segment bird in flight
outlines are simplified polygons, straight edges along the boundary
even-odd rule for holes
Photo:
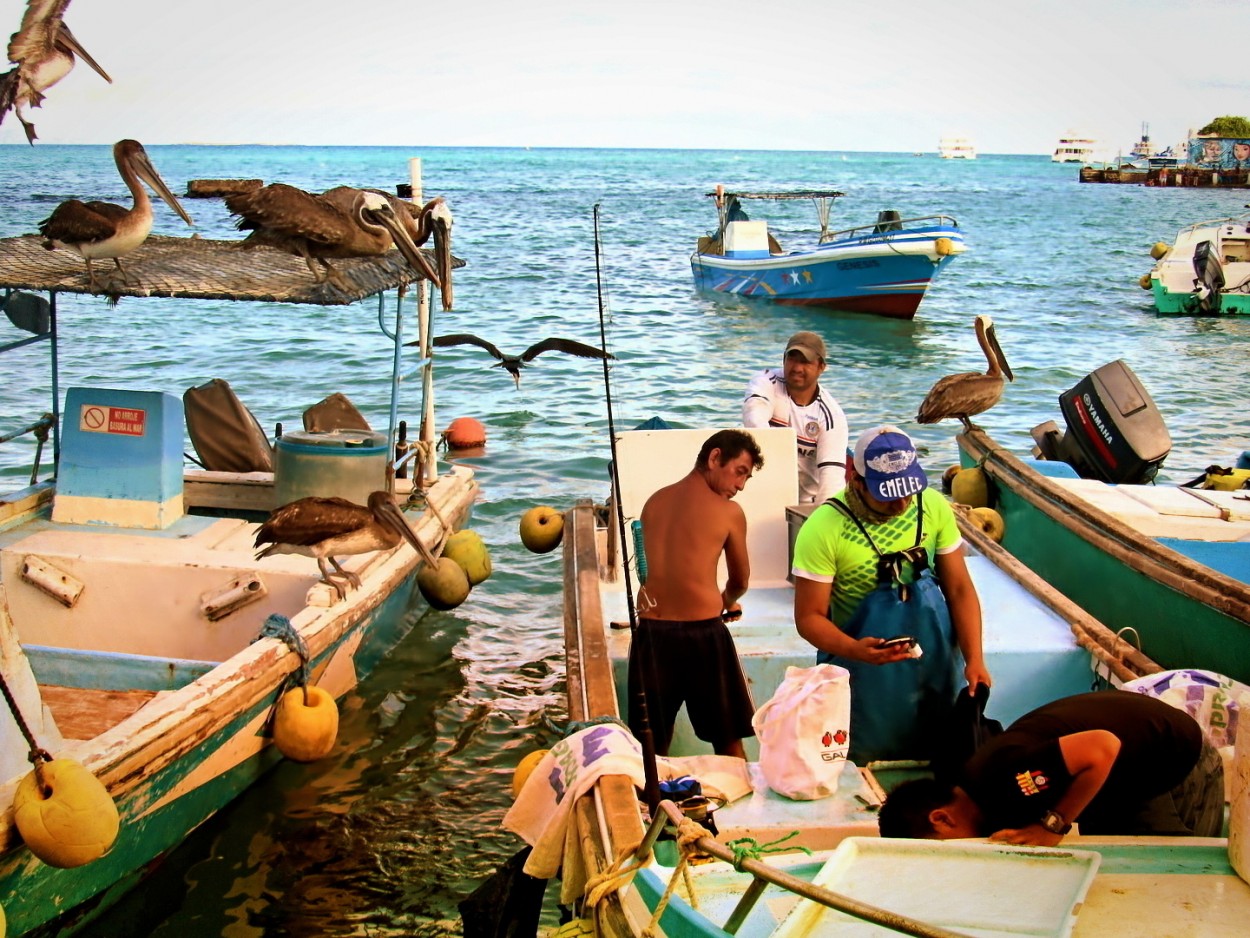
[[[532,345],[519,355],[506,355],[490,342],[471,334],[451,334],[435,337],[431,340],[434,347],[445,347],[468,344],[480,347],[498,360],[496,366],[504,369],[512,375],[519,390],[520,370],[539,355],[548,351],[557,351],[576,356],[595,359],[616,358],[598,348],[569,339],[550,337]],[[420,342],[412,342],[408,345],[418,345]]]

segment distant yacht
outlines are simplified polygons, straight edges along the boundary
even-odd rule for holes
[[[946,159],[955,159],[976,160],[976,151],[971,141],[963,137],[943,137],[940,141],[938,151],[941,158]]]
[[[1150,139],[1148,123],[1143,122],[1141,136],[1138,142],[1134,144],[1130,152],[1130,157],[1135,160],[1140,159],[1149,159],[1158,155],[1158,151]]]
[[[1085,164],[1093,161],[1097,146],[1095,140],[1069,134],[1071,135],[1060,138],[1052,156],[1052,162],[1063,163],[1078,163]]]

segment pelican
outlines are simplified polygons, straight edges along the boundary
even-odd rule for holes
[[[37,138],[34,125],[23,117],[22,107],[41,107],[45,91],[67,75],[74,66],[77,55],[110,84],[112,79],[79,44],[62,20],[70,0],[28,0],[27,8],[18,31],[11,36],[7,51],[8,57],[15,67],[0,77],[0,124],[10,109],[15,112],[31,146]]]
[[[329,262],[331,258],[371,257],[384,255],[396,246],[410,265],[424,276],[438,283],[438,276],[426,257],[416,246],[390,200],[376,191],[339,187],[318,195],[281,183],[274,183],[252,191],[229,195],[224,199],[228,210],[239,217],[237,228],[252,231],[246,240],[271,246],[303,258],[317,283],[329,281],[344,290],[347,284]]]
[[[296,554],[315,558],[322,575],[321,580],[334,588],[341,599],[346,597],[346,588],[338,581],[343,578],[356,589],[362,584],[358,575],[341,567],[335,555],[353,555],[382,550],[391,550],[407,539],[429,564],[436,562],[425,545],[418,539],[388,492],[375,490],[368,498],[368,508],[338,497],[305,497],[277,508],[257,531],[254,546],[261,549],[256,554],[257,559],[277,554]],[[327,563],[337,571],[337,577],[328,568]]]
[[[113,150],[116,166],[132,195],[133,207],[128,210],[120,205],[98,201],[84,202],[74,199],[61,203],[38,227],[44,238],[43,246],[49,250],[59,247],[74,251],[85,259],[89,285],[93,291],[97,287],[91,263],[93,259],[112,258],[125,282],[129,279],[119,258],[139,248],[149,236],[153,222],[152,204],[140,180],[146,182],[189,226],[194,223],[153,167],[143,147],[138,141],[127,139],[115,144]]]
[[[498,360],[496,367],[501,367],[512,375],[519,390],[520,370],[540,354],[546,351],[558,351],[581,357],[589,358],[604,359],[606,355],[601,349],[572,340],[554,337],[550,337],[532,345],[519,355],[506,355],[490,342],[471,334],[451,334],[435,337],[430,341],[434,347],[446,347],[465,344],[475,345],[485,350]],[[419,345],[419,340],[405,344],[412,345]],[[609,353],[606,358],[616,358]]]
[[[949,375],[941,378],[934,384],[921,405],[916,420],[922,424],[929,424],[957,416],[968,430],[974,429],[968,418],[988,410],[998,402],[1004,390],[1005,382],[1015,379],[996,338],[993,322],[988,315],[977,315],[975,321],[976,336],[988,362],[988,369],[984,374],[972,372]]]
[[[451,235],[452,215],[443,196],[435,197],[420,207],[383,190],[367,189],[362,191],[376,192],[388,200],[416,245],[424,245],[433,235],[435,257],[437,268],[432,273],[424,264],[422,270],[425,275],[440,291],[443,311],[453,310]],[[328,196],[334,189],[323,194]]]

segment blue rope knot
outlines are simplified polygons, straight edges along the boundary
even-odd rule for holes
[[[735,839],[727,842],[725,846],[734,852],[733,866],[739,872],[743,872],[742,863],[747,859],[758,860],[764,855],[771,853],[780,853],[789,850],[799,850],[810,856],[813,851],[800,845],[792,845],[788,847],[777,846],[798,835],[801,831],[795,830],[790,833],[773,841],[760,845],[755,839],[747,837]]]
[[[287,617],[275,613],[268,616],[261,628],[258,638],[272,637],[282,640],[301,660],[300,668],[292,675],[301,687],[306,686],[308,681],[308,670],[309,658],[305,642],[300,634],[296,631]]]
[[[545,714],[541,720],[548,730],[561,738],[566,738],[578,732],[591,726],[603,724],[615,724],[628,730],[628,726],[619,717],[609,716],[602,716],[583,721],[570,721],[562,727]]]

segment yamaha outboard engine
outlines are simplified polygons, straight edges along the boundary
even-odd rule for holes
[[[1170,451],[1170,435],[1154,402],[1128,366],[1119,359],[1097,369],[1058,398],[1068,431],[1063,434],[1051,420],[1031,431],[1036,442],[1033,455],[1043,459],[1067,462],[1081,477],[1113,483],[1143,483],[1152,481]]]

